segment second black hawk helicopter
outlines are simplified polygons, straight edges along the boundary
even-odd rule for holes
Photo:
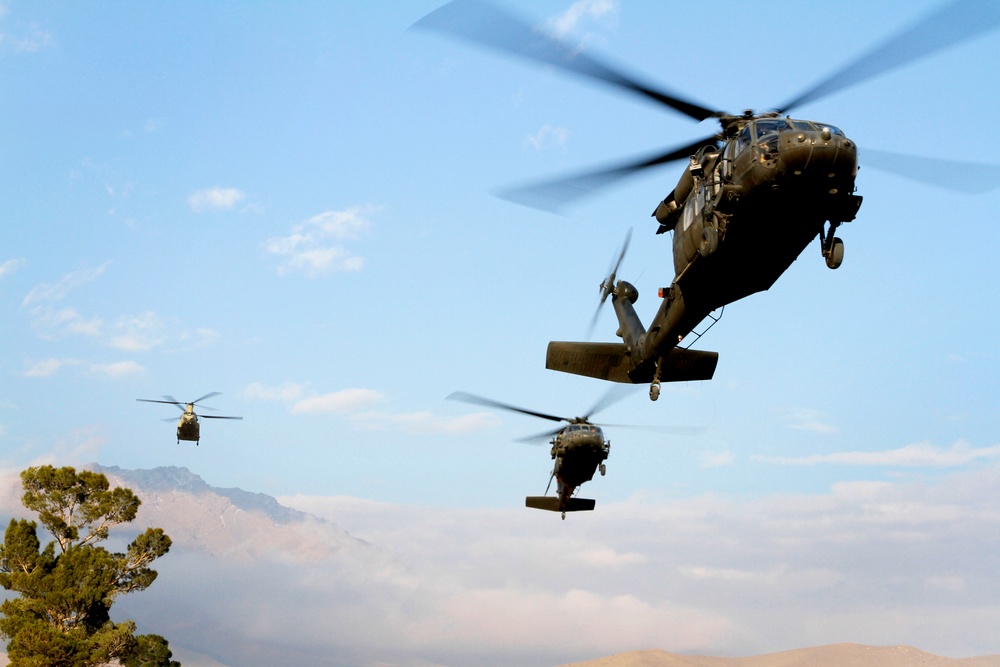
[[[182,412],[177,425],[176,435],[178,444],[182,441],[192,441],[200,445],[200,430],[199,415],[195,413],[194,409],[200,402],[219,395],[221,392],[212,392],[189,402],[181,402],[168,395],[163,396],[164,400],[148,399],[135,399],[141,402],[163,403],[176,405]],[[202,414],[201,418],[215,419],[242,420],[242,416],[229,416],[207,415]],[[163,421],[173,421],[172,417]],[[206,409],[214,409],[202,407]]]
[[[591,480],[598,471],[604,477],[611,445],[600,425],[589,421],[592,416],[624,397],[625,392],[613,389],[604,394],[582,417],[567,418],[515,406],[464,392],[455,392],[449,395],[448,399],[514,412],[566,424],[549,431],[520,439],[523,443],[549,440],[551,457],[554,463],[544,496],[526,496],[525,507],[558,512],[565,518],[567,512],[588,511],[595,509],[596,500],[574,496],[579,486]],[[678,434],[690,434],[694,430],[687,428],[649,427],[636,427]],[[553,478],[556,482],[556,496],[548,496]],[[627,425],[613,425],[617,427],[627,427]]]
[[[413,27],[447,33],[481,45],[560,69],[639,95],[698,121],[717,119],[720,131],[667,150],[618,165],[507,192],[506,198],[549,210],[643,170],[679,160],[688,161],[675,188],[654,208],[658,234],[672,231],[674,276],[669,286],[660,290],[662,301],[649,327],[644,327],[633,307],[639,295],[634,286],[615,277],[618,264],[601,286],[601,303],[610,296],[619,324],[620,343],[550,341],[546,357],[546,368],[621,383],[650,384],[650,399],[657,400],[661,382],[711,379],[719,354],[683,348],[680,343],[710,314],[730,303],[769,288],[816,237],[827,266],[836,270],[844,259],[844,244],[836,234],[840,226],[855,219],[863,199],[855,190],[859,153],[855,142],[833,124],[789,117],[791,110],[992,29],[1000,23],[1000,3],[989,0],[960,0],[947,5],[775,108],[764,112],[726,113],[656,89],[493,6],[476,0],[455,0],[424,17]]]

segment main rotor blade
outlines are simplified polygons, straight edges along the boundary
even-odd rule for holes
[[[198,398],[191,402],[192,404],[196,404],[202,401],[222,394],[219,392],[212,392]]]
[[[502,198],[531,207],[558,213],[559,208],[595,191],[609,186],[622,179],[646,169],[689,157],[706,145],[714,145],[717,138],[714,134],[655,155],[639,158],[633,161],[619,165],[587,172],[568,177],[504,191],[497,194]]]
[[[439,32],[464,39],[479,45],[529,60],[552,66],[632,92],[700,121],[716,115],[716,111],[668,93],[654,89],[582,52],[579,46],[569,44],[537,29],[520,19],[494,6],[479,0],[454,0],[417,21],[412,27]]]
[[[793,108],[798,107],[912,62],[992,29],[1000,24],[1000,4],[994,0],[958,0],[945,6],[860,56],[816,85],[780,106],[777,111],[783,115]]]
[[[533,444],[539,444],[550,439],[565,429],[567,427],[561,427],[541,433],[536,434],[515,439],[514,442]]]
[[[186,403],[179,401],[172,396],[168,395],[163,395],[164,401],[162,402],[169,403],[176,405],[181,412],[186,412]]]
[[[955,191],[972,194],[982,194],[1000,187],[1000,165],[977,163],[922,157],[864,148],[861,158],[861,168],[866,166],[885,171],[910,179]]]
[[[209,419],[222,419],[237,420],[241,420],[244,418],[240,416],[226,416],[204,415],[199,415],[200,418]]]
[[[166,400],[144,399],[137,399],[135,400],[142,402],[164,403],[166,404],[183,405],[179,402],[174,400]]]
[[[529,410],[486,398],[462,392],[454,392],[446,398],[450,400],[456,400],[479,405],[511,411],[553,421],[569,421],[565,418]]]
[[[637,389],[637,386],[620,384],[614,384],[605,392],[582,418],[584,420],[589,420],[591,416],[599,412],[620,401]]]

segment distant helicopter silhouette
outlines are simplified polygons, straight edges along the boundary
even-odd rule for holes
[[[167,400],[145,399],[135,399],[142,402],[164,403],[177,405],[182,410],[182,414],[177,424],[177,443],[179,444],[181,440],[190,441],[200,444],[200,426],[197,415],[194,411],[194,407],[204,400],[220,395],[220,392],[212,392],[187,403],[179,401],[167,394],[162,397]],[[204,418],[219,419],[242,420],[242,416],[230,416],[200,415]],[[172,417],[163,421],[173,421]]]

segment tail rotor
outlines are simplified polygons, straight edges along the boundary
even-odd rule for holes
[[[631,227],[627,233],[623,244],[617,258],[612,265],[608,275],[599,285],[600,293],[600,301],[592,319],[588,332],[588,339],[592,334],[597,322],[601,308],[614,289],[618,271],[624,258],[629,246],[632,233]]]

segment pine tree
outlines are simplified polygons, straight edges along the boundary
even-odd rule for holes
[[[157,635],[135,635],[135,622],[128,620],[115,624],[110,618],[110,609],[117,596],[147,588],[158,574],[148,566],[168,551],[172,540],[159,528],[150,528],[136,537],[124,553],[113,553],[98,544],[108,537],[110,528],[134,520],[141,501],[129,488],[111,488],[104,474],[67,467],[40,466],[21,472],[24,507],[37,513],[38,521],[55,539],[42,547],[34,520],[11,519],[0,549],[0,586],[20,595],[0,603],[0,634],[9,640],[7,647],[11,667],[95,667],[116,661],[126,667],[181,667],[172,659],[166,640]]]

